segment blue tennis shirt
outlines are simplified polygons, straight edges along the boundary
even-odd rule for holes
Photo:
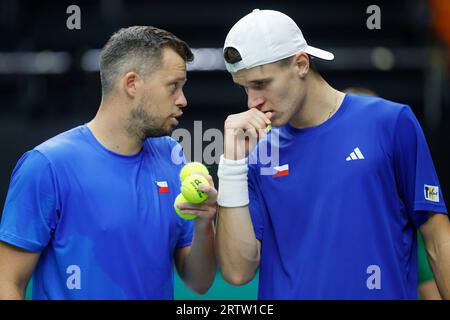
[[[249,158],[249,207],[256,236],[262,243],[260,268],[259,299],[417,299],[417,252],[416,229],[427,220],[427,212],[447,213],[438,179],[424,135],[417,120],[409,107],[379,98],[347,94],[341,106],[333,117],[317,127],[297,129],[288,124],[270,132]]]
[[[173,266],[175,249],[191,245],[193,234],[193,223],[180,218],[174,211],[173,202],[180,189],[179,172],[183,164],[172,161],[172,155],[176,142],[168,137],[147,139],[139,153],[131,156],[119,155],[104,148],[95,138],[87,126],[83,125],[52,138],[22,156],[13,172],[0,227],[0,240],[26,250],[42,253],[33,275],[33,299],[173,299]]]

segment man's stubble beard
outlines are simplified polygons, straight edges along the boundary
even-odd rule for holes
[[[158,124],[156,119],[149,114],[144,108],[144,104],[142,100],[138,106],[131,110],[128,120],[127,131],[129,135],[137,138],[143,142],[146,138],[155,137],[167,136],[171,133],[172,129],[168,130]]]

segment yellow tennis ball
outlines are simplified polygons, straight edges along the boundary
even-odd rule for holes
[[[182,214],[177,206],[178,203],[188,202],[181,193],[176,197],[174,204],[174,208],[177,214],[182,218],[186,220],[190,220],[198,218],[197,217],[196,215]]]
[[[208,199],[208,194],[201,191],[198,187],[202,184],[209,185],[208,180],[203,176],[196,174],[192,174],[185,178],[182,184],[181,188],[181,192],[186,200],[191,203],[195,203],[196,204],[201,203]]]
[[[199,162],[190,162],[184,166],[180,172],[180,181],[183,182],[185,178],[191,175],[191,174],[200,173],[207,175],[209,174],[208,170],[205,165]]]

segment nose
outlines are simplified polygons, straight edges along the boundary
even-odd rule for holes
[[[257,92],[249,88],[247,91],[248,99],[247,104],[248,102],[248,108],[250,109],[254,108],[258,108],[262,106],[263,105],[265,101],[263,97]]]
[[[181,93],[177,98],[175,102],[175,103],[177,106],[178,107],[183,108],[181,107],[186,107],[187,105],[187,100],[182,90]]]

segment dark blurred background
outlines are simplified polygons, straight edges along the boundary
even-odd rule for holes
[[[220,59],[220,50],[228,31],[235,22],[255,8],[279,10],[291,16],[301,28],[309,44],[335,52],[335,62],[317,62],[318,69],[331,85],[340,90],[350,87],[366,87],[387,99],[411,105],[423,127],[431,150],[447,204],[450,198],[450,172],[448,164],[450,159],[449,86],[450,0],[394,0],[384,1],[344,0],[263,1],[154,1],[132,0],[74,1],[44,1],[0,0],[0,153],[0,200],[3,207],[11,173],[21,154],[60,132],[89,121],[95,114],[100,102],[101,94],[97,60],[98,52],[112,33],[121,27],[133,25],[151,25],[169,30],[187,42],[195,51],[197,59],[189,68],[188,81],[185,91],[189,105],[179,126],[192,130],[194,120],[202,120],[203,131],[209,128],[222,128],[227,114],[244,111],[246,104],[245,92],[234,86]],[[81,10],[81,30],[70,30],[65,26],[70,14],[66,13],[67,6],[77,4]],[[367,7],[374,4],[381,8],[381,30],[369,30],[365,24],[370,15],[366,13]]]

